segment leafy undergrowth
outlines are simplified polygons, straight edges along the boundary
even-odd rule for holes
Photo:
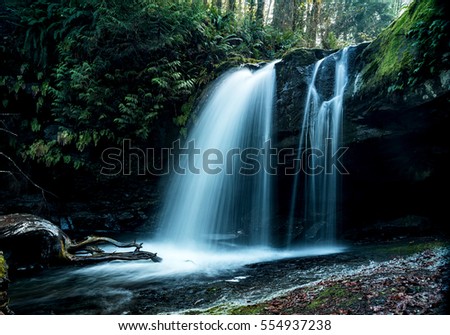
[[[378,263],[372,262],[368,265],[361,266],[350,273],[334,276],[318,282],[310,284],[295,290],[285,296],[269,301],[262,314],[438,314],[445,313],[445,296],[448,284],[446,280],[446,267],[448,259],[448,248],[439,247],[434,249],[422,251],[408,257],[400,257],[387,261]]]

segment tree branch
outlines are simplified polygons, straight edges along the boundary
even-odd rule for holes
[[[47,193],[55,197],[55,198],[59,198],[55,194],[47,190],[46,190],[34,182],[29,176],[25,174],[15,162],[15,161],[8,156],[2,152],[0,152],[0,156],[3,157],[10,162],[19,173],[28,181],[35,187],[41,191],[44,199],[45,201],[45,193]]]
[[[1,120],[0,122],[3,124],[4,128],[0,128],[0,131],[6,132],[8,134],[12,136],[18,137],[19,136],[15,133],[7,129],[7,127],[5,121]]]
[[[85,240],[78,243],[75,243],[68,246],[67,247],[68,252],[75,252],[79,250],[80,249],[86,250],[86,247],[91,245],[93,244],[97,244],[102,243],[102,242],[111,244],[117,247],[124,248],[129,248],[136,247],[135,252],[140,250],[141,249],[143,244],[134,242],[132,243],[123,243],[107,237],[102,237],[90,236],[85,239]]]
[[[117,260],[151,260],[154,262],[161,262],[161,258],[156,255],[158,254],[145,251],[141,251],[137,252],[132,252],[110,253],[105,253],[95,254],[91,256],[81,256],[73,255],[70,260],[74,262],[87,263],[92,263],[108,261]]]
[[[46,220],[36,216],[28,214],[11,214],[9,215],[0,215],[0,244],[7,250],[11,251],[13,255],[18,251],[19,254],[23,254],[23,243],[27,248],[27,253],[39,255],[42,264],[57,262],[74,262],[89,263],[116,260],[150,260],[154,262],[160,262],[163,260],[155,253],[145,251],[141,251],[142,243],[123,243],[107,237],[101,237],[91,236],[79,243],[73,242],[68,235],[64,233],[61,229],[52,223]],[[135,247],[136,249],[131,252],[116,252],[108,253],[95,246],[102,243],[108,243],[121,248]],[[32,239],[41,241],[38,245],[39,251],[26,244]]]

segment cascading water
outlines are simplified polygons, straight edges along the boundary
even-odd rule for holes
[[[304,111],[304,115],[300,139],[298,160],[301,162],[302,172],[296,175],[293,192],[287,239],[288,244],[293,243],[297,236],[301,235],[303,241],[317,241],[323,244],[334,244],[336,237],[337,210],[340,188],[340,174],[344,172],[334,165],[333,157],[338,151],[342,140],[343,100],[345,89],[348,79],[348,61],[349,47],[342,50],[319,61],[315,64],[309,85]],[[298,201],[299,186],[303,181],[303,202]],[[332,67],[334,67],[334,86],[330,86],[331,79]],[[297,233],[301,225],[301,234]],[[299,219],[299,210],[301,218]]]
[[[162,212],[160,234],[145,242],[145,247],[163,257],[162,263],[136,262],[112,262],[83,267],[58,269],[35,278],[15,281],[12,294],[13,310],[31,311],[111,313],[137,310],[141,313],[151,313],[156,307],[156,312],[167,313],[167,300],[161,305],[155,304],[161,291],[171,292],[169,312],[192,306],[211,308],[211,297],[203,300],[203,292],[209,291],[212,280],[222,300],[233,299],[240,301],[246,297],[244,287],[250,288],[247,296],[251,299],[273,293],[273,285],[267,286],[267,278],[277,285],[277,290],[291,289],[294,277],[296,286],[327,275],[327,270],[317,272],[317,268],[313,266],[314,275],[306,274],[303,268],[292,274],[299,263],[287,263],[279,268],[276,264],[264,267],[241,268],[246,264],[340,252],[344,249],[335,245],[286,250],[270,248],[271,238],[278,230],[272,228],[272,176],[263,168],[268,162],[265,147],[266,141],[270,140],[275,87],[275,64],[271,63],[262,69],[254,72],[244,68],[227,74],[221,78],[211,92],[187,141],[186,148],[175,172],[170,178]],[[316,64],[308,95],[300,147],[324,148],[326,137],[334,138],[333,149],[339,144],[343,92],[346,80],[346,65],[347,49]],[[338,182],[337,176],[317,176],[305,178],[307,195],[305,217],[317,217],[319,213],[327,213],[327,232],[322,234],[324,240],[333,241],[334,228]],[[318,87],[316,79],[325,73],[322,66],[336,59],[336,85],[328,100]],[[246,245],[251,247],[219,249],[212,248],[225,244]],[[263,276],[252,276],[256,269],[265,271]],[[230,285],[220,286],[225,281],[234,283],[230,291]],[[322,164],[318,157],[312,164]],[[240,287],[239,281],[246,283]]]
[[[202,108],[198,119],[188,137],[186,147],[189,153],[180,157],[179,166],[183,171],[172,175],[164,201],[161,220],[161,232],[159,239],[170,243],[195,248],[210,248],[216,245],[240,243],[253,246],[269,246],[270,240],[272,199],[271,178],[264,170],[265,159],[263,150],[265,143],[271,139],[271,128],[275,89],[275,61],[262,68],[254,72],[247,68],[243,68],[225,75],[219,80]]]
[[[271,237],[280,231],[272,228],[272,177],[263,167],[269,164],[264,145],[270,140],[275,87],[275,62],[257,71],[253,72],[245,68],[224,75],[209,94],[196,123],[191,132],[179,163],[169,180],[162,210],[160,234],[145,242],[145,246],[164,258],[162,263],[136,262],[112,262],[77,268],[60,269],[20,283],[14,282],[13,308],[27,312],[32,305],[32,310],[45,311],[100,313],[111,313],[137,310],[141,313],[150,313],[155,307],[157,312],[167,313],[167,301],[158,308],[159,291],[172,292],[170,311],[193,306],[210,308],[211,300],[202,298],[203,292],[210,289],[211,277],[222,299],[242,299],[246,287],[251,287],[248,297],[267,297],[267,278],[277,284],[277,289],[291,288],[293,275],[296,279],[295,285],[317,279],[317,269],[313,267],[314,275],[304,275],[304,268],[291,275],[298,263],[278,268],[276,264],[267,266],[263,276],[253,276],[255,267],[249,272],[242,265],[282,259],[322,255],[343,251],[343,247],[321,246],[289,250],[271,248]],[[314,84],[323,61],[317,64],[309,91],[302,141],[310,146],[323,146],[322,135],[335,136],[339,133],[337,118],[342,111],[342,91],[345,84],[345,51],[340,58],[335,95],[321,109],[317,107],[322,98]],[[337,189],[336,180],[318,177],[307,181],[312,195],[307,205],[307,212],[313,214],[335,210],[331,201]],[[317,193],[323,190],[330,201],[324,208]],[[223,281],[233,282],[234,291],[220,288]],[[220,245],[248,245],[247,247],[217,249]],[[331,239],[334,233],[331,229],[326,238]],[[286,284],[280,282],[280,269]],[[269,294],[273,294],[273,287],[269,285]],[[326,115],[327,107],[334,112]]]

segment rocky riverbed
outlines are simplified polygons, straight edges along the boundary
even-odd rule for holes
[[[185,259],[185,271],[169,271],[151,274],[151,268],[141,263],[110,263],[95,267],[68,267],[48,270],[31,277],[16,278],[12,283],[10,291],[12,309],[19,314],[272,314],[446,314],[448,310],[449,242],[429,238],[349,246],[341,252],[325,255],[309,255],[258,261],[250,264],[212,269],[203,268],[193,260]]]
[[[390,260],[381,262],[375,262],[355,268],[348,273],[338,273],[316,283],[306,285],[282,297],[271,300],[266,303],[263,311],[269,314],[386,314],[447,314],[449,305],[446,296],[448,292],[448,248],[435,248],[422,251],[408,257],[398,256]]]

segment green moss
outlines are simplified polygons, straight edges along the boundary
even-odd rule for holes
[[[210,308],[206,310],[191,310],[184,313],[186,315],[227,315],[231,307],[228,305],[219,305]]]
[[[322,309],[327,306],[338,306],[343,309],[349,308],[358,302],[362,295],[361,293],[355,293],[348,290],[348,288],[343,287],[339,284],[327,287],[326,287],[321,291],[319,293],[306,307],[306,308],[310,313],[318,309]]]
[[[440,44],[447,36],[440,31],[445,27],[440,27],[435,23],[435,30],[431,31],[427,28],[432,26],[434,22],[440,22],[443,14],[436,0],[424,0],[413,2],[404,14],[381,33],[379,37],[365,50],[364,56],[367,61],[362,71],[362,76],[365,83],[365,93],[370,93],[380,87],[387,87],[389,93],[404,89],[408,85],[415,83],[419,75],[424,76],[426,71],[431,71],[426,65],[432,61]]]
[[[201,310],[195,310],[189,311],[184,314],[189,315],[257,315],[264,314],[267,303],[260,303],[262,304],[249,305],[245,305],[239,306],[231,304],[224,304],[213,307],[203,311]]]
[[[226,305],[217,305],[219,306],[215,306],[205,311],[203,311],[200,313],[198,314],[207,315],[227,315],[230,308],[230,306]]]
[[[429,242],[411,242],[407,244],[398,245],[394,246],[388,246],[380,248],[379,252],[382,254],[396,256],[406,256],[425,251],[442,247],[450,247],[450,243],[443,241],[433,241]]]
[[[202,315],[202,312],[198,310],[192,310],[185,312],[184,315]]]
[[[5,260],[2,253],[0,251],[0,278],[6,278],[7,276],[7,270],[8,268]]]
[[[295,48],[287,51],[282,57],[283,61],[287,64],[292,63],[296,65],[297,66],[304,66],[312,64],[314,64],[317,60],[316,54],[314,49]]]
[[[250,305],[237,307],[230,310],[228,314],[233,315],[260,315],[265,313],[265,309],[267,306],[267,304],[262,303],[260,304]]]
[[[243,64],[259,64],[265,62],[270,62],[270,60],[262,59],[258,59],[243,57],[238,56],[236,57],[231,57],[219,63],[215,68],[215,72],[218,74],[224,73],[226,71],[233,68],[241,66]]]

